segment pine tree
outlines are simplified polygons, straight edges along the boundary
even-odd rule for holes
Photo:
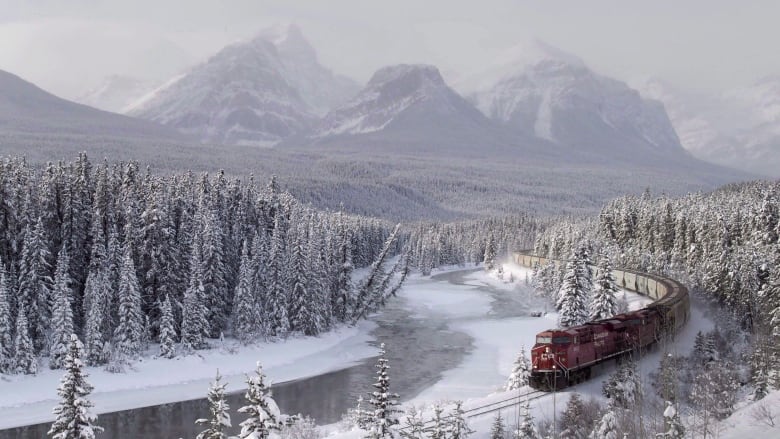
[[[540,435],[530,412],[530,407],[528,399],[523,402],[520,423],[517,427],[513,435],[514,439],[541,439]]]
[[[582,286],[586,280],[582,278],[583,272],[579,266],[580,262],[576,260],[567,263],[566,273],[558,294],[556,305],[559,310],[559,324],[563,327],[577,326],[586,322],[588,318],[587,307],[587,292]]]
[[[285,281],[283,265],[286,254],[285,232],[284,220],[279,212],[274,219],[274,230],[271,239],[271,243],[268,268],[268,301],[266,305],[266,315],[264,320],[268,320],[269,330],[269,334],[273,336],[284,336],[290,331],[290,323],[287,310],[288,310],[289,299],[285,290]]]
[[[422,412],[413,406],[407,410],[403,427],[400,431],[401,437],[405,439],[425,439],[424,425],[424,421],[422,416]]]
[[[12,338],[13,324],[10,302],[10,288],[5,270],[0,260],[0,373],[8,373],[12,371],[14,363],[13,352],[13,336]]]
[[[512,373],[509,377],[506,387],[507,391],[515,390],[527,385],[528,385],[531,372],[530,363],[526,356],[524,347],[521,347],[520,353],[515,361]]]
[[[39,370],[35,356],[33,344],[29,333],[27,316],[23,308],[20,307],[16,321],[16,336],[14,346],[15,355],[14,360],[15,369],[16,373],[21,373],[34,375]]]
[[[453,410],[448,415],[446,419],[447,427],[447,437],[451,439],[463,439],[475,432],[471,429],[466,422],[464,412],[462,408],[462,401],[456,401]]]
[[[83,364],[81,359],[82,351],[82,344],[73,333],[68,354],[66,357],[64,366],[66,371],[62,379],[58,391],[60,402],[54,410],[56,418],[48,434],[54,439],[95,439],[95,434],[104,430],[94,424],[97,418],[89,410],[93,405],[87,398],[93,388],[86,380],[87,375],[83,370]]]
[[[255,337],[256,321],[255,300],[253,283],[255,277],[252,271],[252,266],[249,253],[249,244],[244,240],[239,273],[239,278],[234,297],[233,326],[233,331],[236,337],[244,343],[251,341]]]
[[[70,348],[70,339],[74,331],[72,304],[72,291],[70,285],[71,281],[69,272],[70,266],[70,260],[64,244],[59,253],[55,276],[53,296],[54,296],[54,304],[52,316],[52,331],[49,367],[52,369],[58,369],[64,366],[65,359],[69,352]]]
[[[141,350],[144,331],[144,317],[141,308],[140,288],[129,242],[126,243],[123,255],[123,261],[120,273],[119,300],[119,323],[113,334],[113,345],[119,352],[120,358],[126,361],[137,357]]]
[[[629,360],[619,365],[617,370],[604,382],[602,392],[605,397],[610,398],[610,402],[614,407],[627,408],[632,408],[641,396],[642,388],[637,365],[635,361]]]
[[[182,346],[189,351],[196,349],[202,349],[206,344],[203,337],[208,333],[209,322],[208,319],[208,311],[205,304],[204,289],[202,280],[201,263],[198,246],[193,244],[190,260],[190,276],[189,285],[184,294],[181,333]]]
[[[209,426],[208,428],[197,435],[196,439],[226,439],[227,437],[225,430],[231,427],[231,419],[229,413],[229,406],[226,400],[226,389],[227,383],[221,383],[221,377],[218,370],[216,376],[209,389],[207,398],[209,403],[210,411],[210,417],[207,419],[200,419],[196,420],[196,424]]]
[[[428,439],[442,439],[446,438],[446,424],[445,420],[442,416],[443,410],[441,406],[437,404],[433,405],[434,416],[432,420],[431,420],[433,424],[428,431]]]
[[[90,366],[97,366],[105,363],[107,359],[104,352],[105,338],[103,332],[103,327],[108,316],[104,313],[104,307],[102,301],[104,298],[100,296],[91,302],[89,312],[88,310],[85,330],[86,348],[86,364]]]
[[[611,406],[606,410],[594,429],[593,433],[590,437],[594,439],[619,439],[618,432],[618,425],[616,416],[614,412],[615,408]]]
[[[161,357],[170,359],[175,357],[175,340],[176,336],[173,312],[169,297],[166,295],[161,307],[161,315],[159,336],[160,346],[160,355]]]
[[[383,438],[389,438],[394,437],[395,427],[398,423],[397,415],[398,411],[397,407],[399,404],[397,400],[398,395],[390,392],[389,387],[389,367],[384,344],[380,345],[380,355],[376,366],[377,372],[377,381],[372,385],[377,389],[372,393],[372,397],[369,404],[374,408],[371,422],[369,437],[374,439]]]
[[[616,284],[616,280],[612,272],[611,262],[606,255],[604,261],[597,274],[594,291],[593,298],[590,304],[590,320],[600,320],[610,318],[617,314],[617,299],[616,295],[619,291]]]
[[[208,319],[210,323],[206,330],[212,338],[217,338],[226,327],[231,309],[231,297],[229,290],[224,244],[225,240],[222,222],[217,207],[211,206],[206,214],[204,220],[201,252],[202,274],[202,280],[204,291],[205,304],[208,312]]]
[[[39,218],[34,228],[27,226],[25,233],[18,278],[19,279],[18,306],[24,309],[29,327],[30,335],[37,353],[44,348],[45,338],[49,328],[51,289],[52,278],[50,274],[49,253],[46,243],[42,222]]]
[[[486,270],[492,270],[495,268],[496,248],[495,239],[492,233],[491,233],[485,247],[484,257],[483,261]]]
[[[579,439],[584,438],[587,434],[583,424],[588,421],[584,417],[584,405],[579,394],[573,392],[561,417],[560,424],[561,429],[560,438],[563,439]]]
[[[501,411],[499,410],[491,426],[490,439],[506,439],[506,427],[504,423],[503,419],[501,415]]]
[[[306,266],[306,256],[303,245],[305,229],[302,225],[292,241],[292,248],[289,278],[291,282],[290,313],[289,312],[291,329],[303,332],[306,335],[315,335],[320,332],[322,325],[320,317],[321,310],[316,309],[317,302],[314,297],[313,291],[309,290],[310,284],[307,280],[308,272]]]
[[[685,430],[683,426],[678,412],[674,404],[666,400],[666,408],[663,413],[664,423],[666,431],[660,434],[656,435],[656,437],[666,439],[681,439],[685,438]]]
[[[238,409],[238,412],[247,414],[248,418],[240,424],[241,430],[239,437],[241,439],[266,439],[274,432],[280,430],[280,412],[275,402],[272,398],[271,391],[264,381],[265,377],[259,361],[254,376],[247,376],[246,382],[248,387],[245,398],[248,404]]]

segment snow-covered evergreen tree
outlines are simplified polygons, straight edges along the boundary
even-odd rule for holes
[[[28,327],[28,320],[24,308],[20,307],[16,320],[16,333],[14,347],[14,368],[16,373],[31,374],[36,374],[38,370],[38,366],[34,351],[33,345]]]
[[[530,407],[529,402],[527,399],[522,403],[521,412],[521,417],[520,422],[514,432],[513,437],[515,439],[541,439],[541,437],[530,412]]]
[[[438,404],[434,404],[433,409],[434,415],[431,421],[433,425],[428,429],[428,439],[442,439],[446,438],[447,431],[447,427],[445,419],[442,415],[443,411],[442,407]]]
[[[422,412],[413,406],[406,411],[403,426],[400,432],[400,436],[405,439],[422,439],[426,438],[424,428],[425,430],[424,420],[422,416]]]
[[[53,298],[54,300],[51,325],[52,329],[50,353],[50,361],[49,365],[51,369],[58,369],[64,366],[65,359],[70,350],[71,336],[74,332],[72,305],[72,295],[70,273],[70,261],[65,245],[60,250],[58,257],[54,282]]]
[[[41,351],[44,347],[46,335],[48,331],[51,312],[50,306],[52,282],[49,259],[50,255],[44,234],[42,222],[40,217],[34,227],[27,226],[24,235],[24,241],[18,275],[19,284],[18,297],[18,307],[24,309],[28,323],[30,335],[36,352]]]
[[[72,333],[70,348],[65,360],[64,367],[66,371],[57,390],[61,400],[54,411],[56,417],[48,434],[54,439],[95,439],[95,434],[103,431],[101,427],[95,425],[97,417],[89,412],[92,405],[88,398],[93,388],[86,380],[87,376],[83,369],[82,356],[82,345],[77,336]]]
[[[503,419],[501,415],[501,411],[499,410],[496,415],[491,426],[490,439],[506,439],[506,426]]]
[[[486,270],[492,270],[495,268],[496,260],[495,262],[496,254],[496,246],[495,239],[493,233],[489,237],[485,247],[484,257],[483,262]]]
[[[589,431],[584,425],[589,421],[584,418],[584,403],[578,393],[572,393],[564,411],[560,419],[560,439],[580,439],[586,437]]]
[[[13,353],[13,321],[11,312],[10,293],[10,287],[5,270],[0,260],[0,373],[8,373],[13,371],[14,362]]]
[[[591,439],[621,439],[618,435],[618,421],[614,411],[617,410],[610,405],[605,411],[598,423],[597,423],[593,432],[589,437]]]
[[[590,303],[590,320],[600,320],[610,318],[617,314],[618,310],[617,305],[617,298],[618,288],[616,284],[616,279],[612,272],[611,262],[608,256],[604,256],[603,261],[598,270],[593,293],[593,297]]]
[[[468,425],[466,421],[464,412],[462,408],[462,401],[456,401],[455,406],[447,416],[446,420],[447,428],[446,436],[451,439],[463,439],[471,435],[474,431]]]
[[[241,439],[266,439],[272,436],[280,427],[280,412],[278,406],[272,398],[271,392],[269,387],[265,382],[265,376],[262,370],[262,367],[258,361],[255,374],[251,376],[247,376],[246,382],[248,387],[244,397],[248,404],[238,409],[239,413],[247,414],[248,418],[240,424],[241,430],[239,437]]]
[[[176,336],[174,316],[169,296],[166,295],[161,305],[161,314],[159,335],[160,349],[160,356],[169,359],[174,358],[176,354],[175,349],[175,340]]]
[[[527,385],[528,385],[531,372],[531,365],[525,353],[524,347],[521,347],[520,353],[514,363],[513,370],[509,377],[506,387],[507,391],[515,390]]]
[[[196,420],[196,424],[209,426],[208,428],[197,435],[196,439],[226,439],[227,437],[225,430],[231,427],[231,420],[229,412],[229,406],[226,400],[226,389],[227,383],[222,383],[218,370],[215,379],[210,386],[207,397],[209,404],[210,415],[208,419],[203,418]]]
[[[373,409],[372,417],[369,430],[370,432],[369,437],[373,439],[386,438],[391,438],[395,436],[396,427],[398,422],[397,416],[399,411],[396,407],[400,404],[397,399],[398,395],[390,392],[390,388],[389,365],[386,356],[385,345],[381,344],[379,358],[376,365],[377,373],[377,380],[373,385],[375,389],[369,402]]]
[[[281,213],[277,213],[274,219],[274,227],[271,242],[267,276],[268,286],[267,290],[268,304],[264,320],[268,321],[269,334],[273,336],[284,336],[290,331],[290,321],[288,313],[289,299],[285,286],[286,282],[284,266],[284,262],[286,255],[285,224]]]
[[[618,368],[603,384],[602,392],[604,396],[610,399],[610,403],[615,407],[626,408],[633,408],[641,396],[642,388],[638,367],[635,361],[631,360],[625,360]]]
[[[236,337],[246,344],[254,338],[257,322],[254,288],[255,273],[252,272],[252,264],[249,253],[249,245],[245,240],[242,247],[242,253],[239,271],[239,278],[234,297],[233,325],[233,331]]]
[[[685,429],[680,418],[678,411],[674,404],[666,400],[666,407],[663,413],[665,431],[657,435],[655,437],[666,439],[681,439],[685,438]]]
[[[564,279],[559,291],[556,306],[559,311],[559,324],[563,327],[577,326],[588,321],[587,301],[588,290],[583,287],[587,280],[582,276],[583,272],[580,266],[580,261],[575,259],[567,263]]]
[[[119,304],[118,313],[119,323],[113,333],[113,344],[123,361],[129,361],[137,357],[141,351],[144,332],[144,317],[141,307],[141,292],[134,263],[130,244],[126,243],[123,253],[123,259],[120,274],[120,281],[118,294]]]
[[[193,245],[190,260],[190,274],[189,285],[184,294],[182,315],[181,336],[182,344],[186,350],[202,349],[206,345],[204,338],[208,332],[209,324],[204,295],[205,293],[202,280],[201,262],[198,245]]]

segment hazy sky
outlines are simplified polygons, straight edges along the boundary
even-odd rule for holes
[[[582,57],[594,70],[626,80],[641,76],[659,76],[687,88],[716,91],[752,82],[759,77],[780,73],[777,44],[780,39],[780,0],[666,0],[644,1],[622,0],[483,0],[479,1],[439,0],[112,0],[0,0],[0,66],[62,96],[72,98],[99,84],[104,76],[115,74],[161,79],[201,60],[228,43],[249,37],[268,26],[281,22],[296,22],[318,51],[321,61],[333,70],[364,81],[380,66],[402,62],[424,62],[436,64],[449,79],[476,69],[504,49],[534,37]]]

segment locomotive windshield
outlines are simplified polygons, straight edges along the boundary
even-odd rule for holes
[[[552,337],[550,336],[537,336],[536,343],[539,344],[548,344],[552,342]]]
[[[553,339],[553,343],[556,344],[566,344],[570,343],[571,340],[570,337],[554,337]]]

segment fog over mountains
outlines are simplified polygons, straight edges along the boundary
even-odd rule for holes
[[[24,154],[32,163],[71,157],[80,151],[115,160],[138,160],[162,172],[179,170],[212,171],[220,168],[236,176],[275,174],[301,200],[325,208],[400,219],[451,218],[529,211],[564,213],[589,212],[611,197],[650,189],[671,194],[708,189],[723,183],[748,178],[749,174],[700,161],[687,152],[690,133],[678,124],[685,114],[665,100],[671,119],[661,101],[666,95],[642,94],[618,80],[595,73],[581,59],[540,42],[518,46],[459,82],[448,84],[435,66],[423,64],[392,65],[379,69],[364,86],[329,70],[318,61],[316,51],[296,26],[281,26],[258,33],[253,39],[231,45],[161,85],[118,75],[82,99],[100,108],[125,108],[125,116],[62,100],[8,73],[0,86],[0,144],[5,154]]]
[[[638,81],[634,84],[643,96],[663,102],[684,147],[700,159],[770,176],[777,177],[780,166],[780,75],[761,79],[750,85],[714,95],[686,92],[658,78],[652,78]]]

